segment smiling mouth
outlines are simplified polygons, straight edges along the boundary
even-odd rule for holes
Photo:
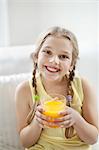
[[[55,67],[47,66],[45,66],[46,70],[52,73],[56,73],[60,71],[60,69]]]

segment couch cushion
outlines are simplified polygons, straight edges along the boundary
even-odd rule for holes
[[[35,47],[34,45],[21,45],[23,46],[18,46],[4,47],[0,47],[0,75],[8,75],[16,73],[18,74],[21,73],[27,73],[31,71],[32,69],[32,59],[30,58],[30,54],[34,51]]]
[[[29,79],[31,75],[32,74],[28,73],[26,74],[13,75],[7,76],[0,76],[0,150],[19,150],[23,149],[19,141],[19,136],[17,132],[16,125],[16,121],[15,108],[15,104],[14,99],[15,91],[16,87],[21,81]]]

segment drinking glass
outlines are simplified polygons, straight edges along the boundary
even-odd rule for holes
[[[47,116],[48,117],[49,117],[51,118],[47,121],[52,122],[54,122],[54,119],[62,117],[59,113],[59,112],[63,111],[66,107],[66,99],[64,95],[56,94],[52,94],[51,93],[50,98],[44,98],[42,101],[42,105],[44,112],[43,110],[43,114]],[[59,127],[57,126],[53,126],[53,128]]]

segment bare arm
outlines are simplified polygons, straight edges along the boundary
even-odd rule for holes
[[[89,84],[88,81],[83,79],[82,81],[83,85],[84,97],[83,105],[82,109],[83,113],[83,118],[79,115],[77,123],[74,124],[74,128],[75,128],[77,133],[82,140],[89,144],[93,144],[97,142],[98,137],[99,125],[98,114],[96,101],[96,97],[93,91],[93,90]]]
[[[28,82],[25,82],[21,84],[17,87],[15,96],[16,108],[17,122],[17,126],[20,137],[21,142],[24,147],[28,148],[36,143],[40,136],[42,129],[39,125],[37,121],[34,116],[34,118],[30,125],[28,125],[26,121],[26,118],[28,114],[30,111],[30,107],[31,95],[29,86]]]

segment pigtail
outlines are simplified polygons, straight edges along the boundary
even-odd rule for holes
[[[34,63],[34,67],[32,81],[32,85],[34,89],[34,98],[33,96],[34,101],[33,106],[27,117],[27,123],[30,124],[34,117],[36,108],[38,104],[37,95],[37,90],[36,77],[37,63]]]
[[[34,63],[34,69],[32,79],[32,85],[34,89],[34,90],[35,93],[33,94],[37,95],[37,91],[36,78],[36,73],[37,67],[37,63]]]
[[[75,94],[73,92],[72,85],[71,85],[73,81],[75,74],[75,64],[72,70],[73,71],[70,71],[69,77],[67,83],[67,88],[68,86],[67,91],[67,98],[66,96],[67,101],[66,105],[70,107],[71,107],[71,102],[73,98],[73,94]],[[71,138],[73,135],[74,130],[73,126],[70,127],[65,129],[65,134],[66,138]]]
[[[66,96],[67,100],[67,106],[69,106],[70,107],[73,96],[74,92],[73,94],[72,84],[75,74],[75,65],[72,70],[73,71],[69,71],[70,73],[69,74],[69,78],[67,80],[67,98]]]

